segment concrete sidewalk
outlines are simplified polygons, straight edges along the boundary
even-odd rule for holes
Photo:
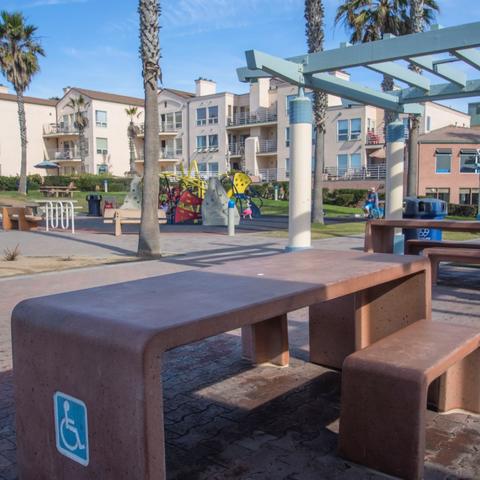
[[[344,461],[336,455],[339,409],[340,373],[308,363],[307,311],[303,309],[289,315],[289,330],[292,360],[289,368],[253,367],[242,360],[239,331],[234,331],[167,352],[164,384],[168,479],[183,480],[280,480],[381,479],[386,477]],[[10,316],[12,308],[24,298],[165,274],[216,264],[225,264],[232,259],[248,255],[270,255],[283,251],[284,241],[249,235],[221,239],[218,235],[181,235],[172,233],[163,235],[162,240],[179,249],[190,250],[186,255],[159,260],[0,279],[0,480],[16,480],[15,437],[10,332]],[[428,412],[426,479],[480,479],[480,418],[462,413],[440,415]],[[434,319],[480,325],[480,294],[479,269],[442,268],[441,285],[434,290]],[[344,239],[319,240],[322,248],[361,248],[362,238]],[[188,302],[188,292],[183,292],[183,299]],[[35,239],[44,236],[29,235]]]

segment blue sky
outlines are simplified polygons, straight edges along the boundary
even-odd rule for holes
[[[244,50],[254,48],[280,56],[292,56],[306,51],[303,12],[303,0],[162,0],[161,31],[163,86],[193,91],[195,78],[201,76],[218,81],[218,91],[244,92],[248,88],[237,81],[235,68],[244,65]],[[48,55],[41,62],[41,71],[34,79],[28,94],[42,97],[61,96],[62,88],[69,85],[135,96],[143,95],[138,54],[138,20],[136,0],[0,0],[0,9],[23,11],[30,22],[38,26],[38,35]],[[442,9],[437,23],[447,26],[480,20],[480,0],[438,0]],[[326,48],[334,48],[347,38],[342,26],[333,27],[333,19],[339,0],[324,0],[326,12]],[[352,71],[353,79],[365,85],[378,86],[380,76],[362,71]],[[449,105],[465,109],[467,101],[444,102]]]

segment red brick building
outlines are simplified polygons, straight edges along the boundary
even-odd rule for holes
[[[470,128],[447,126],[419,136],[419,146],[418,191],[419,195],[425,195],[442,199],[450,203],[463,204],[478,204],[479,183],[480,179],[474,167],[476,153],[480,146],[480,127]]]

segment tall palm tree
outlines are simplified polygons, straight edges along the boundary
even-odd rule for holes
[[[139,0],[138,10],[140,18],[140,55],[142,63],[142,72],[145,95],[145,127],[144,150],[144,172],[141,223],[137,255],[144,257],[160,256],[160,241],[158,217],[159,177],[159,169],[158,164],[160,144],[159,139],[159,118],[157,92],[159,79],[161,81],[159,27],[159,17],[161,12],[159,0]]]
[[[45,56],[44,50],[35,37],[37,27],[26,23],[25,17],[19,12],[9,13],[3,10],[0,14],[0,69],[8,81],[12,84],[17,96],[18,113],[21,143],[21,163],[19,189],[19,193],[26,194],[27,188],[27,132],[24,99],[24,93],[29,86],[33,77],[39,70],[39,56]]]
[[[316,134],[315,139],[314,185],[313,194],[312,222],[324,224],[323,205],[323,179],[325,144],[325,127],[328,102],[328,96],[325,92],[315,91],[313,102],[313,110]],[[305,7],[306,33],[309,54],[323,50],[324,36],[324,9],[322,0],[305,0]]]
[[[125,111],[130,120],[129,125],[127,129],[127,133],[129,141],[130,163],[130,167],[129,174],[136,174],[135,161],[135,152],[134,141],[137,136],[139,132],[139,127],[135,124],[134,120],[140,116],[140,112],[138,112],[138,107],[134,106],[131,106],[127,108],[126,107]]]
[[[86,101],[82,94],[77,97],[71,97],[66,105],[74,111],[74,126],[77,130],[79,134],[79,150],[81,162],[81,173],[86,173],[86,163],[85,161],[87,153],[85,134],[85,131],[89,124],[87,112],[90,103]]]
[[[426,25],[432,24],[436,15],[439,11],[439,6],[435,0],[428,1],[422,0],[410,0],[408,14],[405,19],[407,33],[418,33],[424,31]],[[421,120],[421,116],[417,115],[409,115],[409,122],[408,155],[407,184],[407,196],[417,196],[418,161],[418,139]],[[416,65],[410,63],[409,68],[417,73],[421,73],[421,69]]]

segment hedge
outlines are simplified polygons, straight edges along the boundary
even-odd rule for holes
[[[448,214],[454,216],[474,217],[476,216],[478,211],[478,207],[474,205],[469,205],[451,204],[451,202],[448,206]]]

